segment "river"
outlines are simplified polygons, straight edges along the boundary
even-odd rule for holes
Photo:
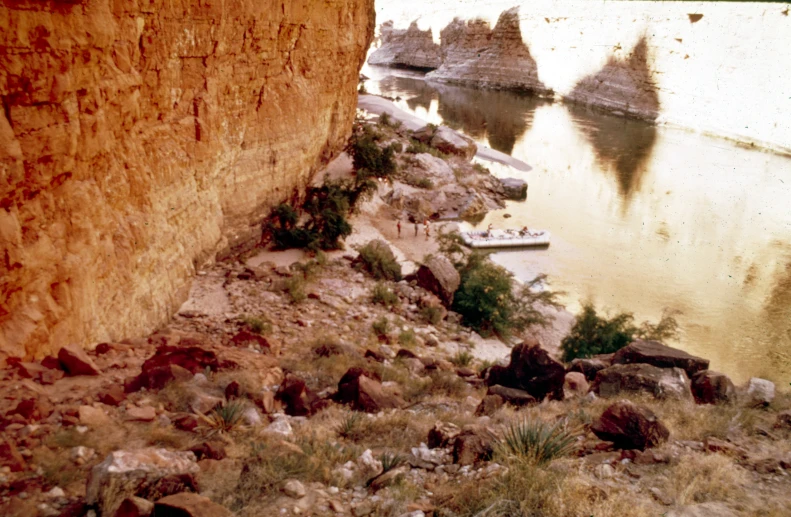
[[[527,162],[534,170],[525,173],[486,162],[494,174],[524,178],[529,183],[528,201],[509,203],[506,209],[490,213],[478,226],[543,228],[552,231],[552,245],[546,250],[500,252],[492,258],[524,280],[546,272],[553,290],[563,291],[562,301],[574,313],[588,299],[605,312],[631,311],[638,321],[660,319],[663,309],[680,310],[681,337],[674,345],[711,360],[711,368],[729,374],[737,383],[759,375],[787,387],[791,376],[791,158],[742,146],[729,141],[678,129],[663,127],[512,92],[481,90],[428,82],[418,73],[366,66],[362,72],[372,79],[366,82],[368,92],[398,98],[396,105],[430,122],[443,123],[486,145]]]

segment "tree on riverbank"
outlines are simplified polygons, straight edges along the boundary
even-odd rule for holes
[[[494,334],[506,338],[516,332],[521,332],[534,325],[546,326],[552,319],[539,310],[541,306],[559,307],[556,293],[542,287],[546,280],[546,275],[539,275],[526,284],[519,284],[510,272],[489,260],[487,253],[479,251],[469,252],[460,245],[460,236],[457,232],[445,233],[441,232],[438,237],[441,251],[449,258],[459,272],[461,279],[460,285],[454,296],[452,309],[461,315],[463,324],[472,328],[483,335]]]

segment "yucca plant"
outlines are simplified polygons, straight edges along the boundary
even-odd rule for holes
[[[405,461],[403,457],[397,454],[392,453],[388,452],[383,452],[378,458],[383,468],[382,474],[390,471],[402,465]]]
[[[356,412],[351,412],[344,417],[336,429],[337,432],[341,437],[349,439],[353,438],[358,430],[361,420],[361,415]]]
[[[209,434],[229,432],[242,425],[244,413],[247,408],[247,404],[243,401],[237,401],[228,402],[216,408],[208,415],[199,415],[206,425],[210,430]]]
[[[510,425],[505,432],[504,437],[499,441],[498,448],[504,455],[524,460],[540,465],[546,464],[557,458],[571,454],[576,448],[577,435],[566,428],[566,422],[562,420],[552,425],[539,420],[526,420]]]

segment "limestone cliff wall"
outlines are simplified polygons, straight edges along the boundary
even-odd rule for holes
[[[259,223],[271,206],[304,187],[319,166],[342,148],[355,113],[357,77],[374,30],[373,0],[0,0],[0,291],[0,351],[13,355],[42,356],[71,341],[87,346],[98,341],[133,336],[158,326],[184,301],[195,268],[220,253],[236,249],[260,236]]]
[[[787,3],[618,1],[614,2],[592,2],[588,0],[492,0],[484,3],[476,0],[402,0],[398,2],[378,2],[378,18],[392,21],[395,30],[415,21],[416,13],[421,13],[415,27],[423,32],[431,30],[442,50],[443,63],[428,78],[449,82],[497,88],[533,89],[533,85],[548,87],[559,98],[638,116],[662,124],[675,125],[791,153],[791,98],[788,94],[791,65],[787,50],[791,45],[791,12]],[[517,6],[518,16],[510,15]]]
[[[442,60],[439,46],[434,41],[431,29],[423,31],[419,29],[416,23],[412,23],[406,30],[393,28],[393,22],[389,21],[382,24],[379,29],[379,38],[380,46],[368,57],[368,62],[373,65],[402,66],[424,69],[433,69],[441,66]]]

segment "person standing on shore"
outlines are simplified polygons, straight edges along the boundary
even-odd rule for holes
[[[428,240],[430,236],[430,231],[429,222],[427,218],[424,222],[425,236],[426,234],[426,240]]]
[[[401,232],[402,228],[400,218],[397,223],[397,227],[398,237],[400,240],[401,236]]]
[[[415,232],[414,235],[416,237],[418,236],[419,228],[419,224],[417,220],[415,220],[414,227]]]

